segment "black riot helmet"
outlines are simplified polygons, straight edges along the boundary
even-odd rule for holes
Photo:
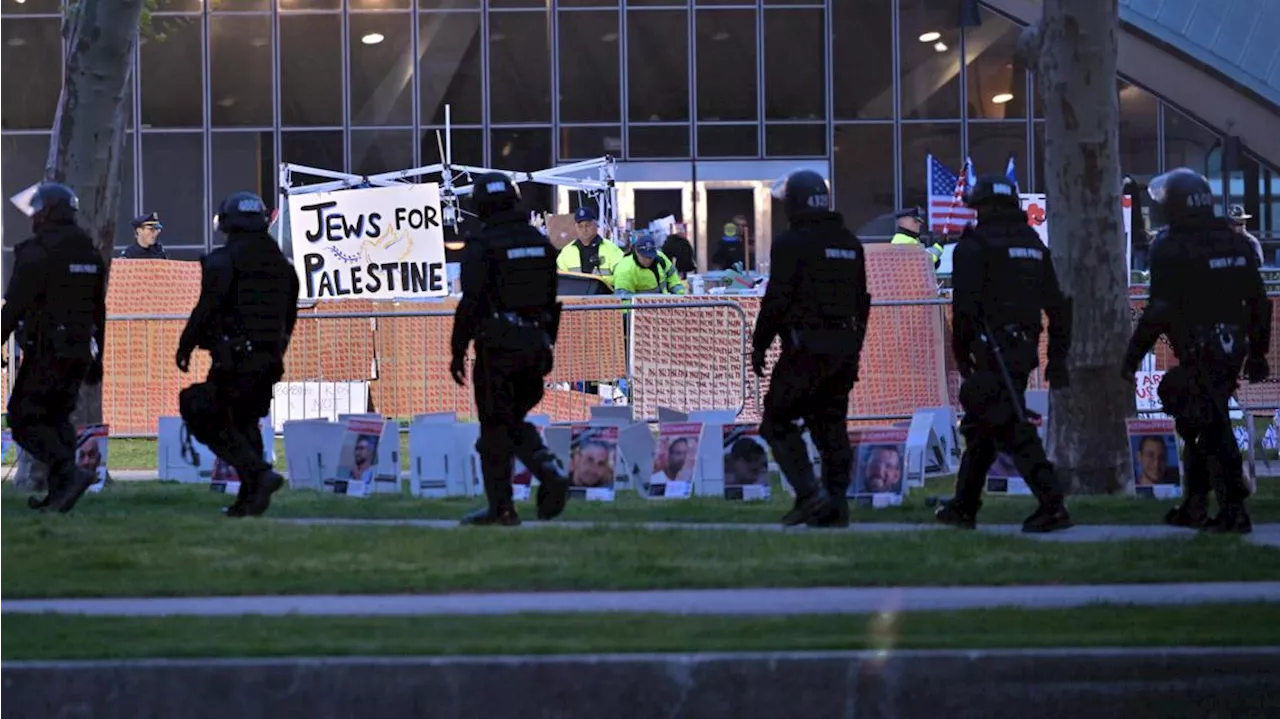
[[[503,173],[492,172],[482,174],[476,177],[474,181],[472,194],[477,216],[483,223],[493,214],[514,209],[522,198],[517,185],[513,183],[510,177]]]
[[[1207,179],[1202,175],[1187,167],[1179,167],[1152,179],[1148,186],[1148,194],[1159,208],[1165,222],[1170,224],[1193,218],[1209,218],[1214,216],[1214,202],[1212,189]]]
[[[74,223],[79,207],[79,200],[75,193],[67,186],[59,183],[47,182],[38,186],[30,204],[32,215],[33,228],[37,228],[44,223],[65,224]]]
[[[830,206],[830,193],[825,179],[819,174],[811,170],[799,169],[786,173],[774,183],[771,196],[784,203],[785,211],[789,219],[805,213],[828,211]]]
[[[1006,176],[993,174],[980,177],[966,195],[965,200],[966,206],[979,211],[1000,209],[1020,209],[1021,207],[1016,185]]]
[[[242,233],[266,232],[270,225],[269,214],[262,199],[255,194],[248,192],[236,192],[224,199],[214,220],[216,230],[229,234]]]

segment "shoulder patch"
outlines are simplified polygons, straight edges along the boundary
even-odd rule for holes
[[[541,258],[547,256],[546,248],[543,246],[535,246],[531,247],[519,247],[506,250],[506,255],[509,260],[533,258]]]
[[[827,259],[848,260],[855,260],[859,257],[856,249],[840,248],[835,248],[829,247],[824,249],[824,254]]]
[[[1043,261],[1043,251],[1039,249],[1022,247],[1011,247],[1007,249],[1009,257],[1013,259],[1029,259],[1039,261]]]
[[[69,274],[82,274],[95,275],[100,274],[100,269],[97,264],[87,263],[72,263],[67,265]]]

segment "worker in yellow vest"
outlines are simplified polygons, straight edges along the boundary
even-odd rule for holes
[[[658,250],[656,240],[651,234],[645,232],[637,235],[633,243],[632,252],[626,255],[617,265],[614,272],[615,291],[628,293],[685,294],[685,287],[673,262],[664,254]]]
[[[916,206],[899,211],[895,214],[897,225],[897,230],[890,243],[897,245],[906,244],[916,244],[924,246],[931,257],[935,270],[938,268],[943,254],[943,246],[935,241],[931,237],[922,240],[922,232],[924,225],[924,219],[920,209]]]
[[[598,230],[598,217],[596,211],[590,207],[582,206],[575,212],[577,239],[561,249],[557,259],[557,267],[559,271],[598,275],[612,290],[614,287],[614,271],[616,266],[623,258],[623,252],[617,245],[600,237]]]

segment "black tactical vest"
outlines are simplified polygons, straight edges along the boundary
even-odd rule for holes
[[[266,346],[274,346],[284,342],[286,318],[290,306],[297,301],[290,294],[290,277],[295,271],[271,237],[266,233],[231,236],[227,245],[214,252],[227,252],[231,261],[234,277],[230,301],[235,302],[232,310],[240,332],[250,341]]]
[[[490,275],[489,280],[490,306],[497,312],[513,312],[526,316],[533,317],[546,310],[554,303],[557,289],[556,251],[547,239],[522,220],[487,226],[480,236],[489,258]]]
[[[1015,325],[1031,329],[1038,336],[1041,325],[1041,312],[1046,302],[1047,249],[1032,228],[1027,225],[1025,214],[1019,211],[981,220],[978,227],[973,230],[973,238],[983,247],[984,281],[981,300],[984,317],[992,328]]]
[[[791,229],[778,238],[784,252],[794,252],[797,260],[798,275],[794,301],[798,316],[794,318],[800,325],[810,321],[835,321],[852,320],[862,314],[866,286],[855,286],[855,281],[865,275],[865,253],[860,241],[844,227],[840,216],[833,213],[823,213],[811,219],[793,222]]]
[[[57,328],[69,341],[88,343],[95,330],[95,312],[106,278],[105,263],[90,237],[75,225],[57,225],[41,231],[40,238],[48,258],[45,264],[48,272],[43,301],[37,322],[44,333]]]

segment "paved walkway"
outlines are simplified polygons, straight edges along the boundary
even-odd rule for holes
[[[1280,603],[1280,582],[1228,583],[984,587],[751,589],[402,595],[292,596],[6,600],[0,606],[3,614],[48,612],[110,616],[175,616],[305,615],[324,616],[491,615],[526,613],[590,613],[645,612],[678,615],[771,615],[838,614],[1013,607],[1038,609],[1076,607],[1100,603],[1152,606],[1255,602]]]
[[[684,530],[751,531],[801,533],[813,531],[863,533],[929,531],[956,531],[942,525],[923,523],[856,523],[845,529],[812,530],[804,527],[784,528],[780,524],[738,523],[643,522],[593,522],[556,520],[552,522],[526,521],[516,529],[529,530],[545,528],[593,529],[601,527],[619,529],[641,529],[653,531]],[[1068,542],[1095,542],[1181,538],[1187,539],[1199,535],[1196,531],[1160,525],[1078,525],[1068,530],[1046,534],[1022,534],[1020,525],[979,525],[979,530],[985,533],[1023,537],[1041,541]],[[405,526],[429,529],[458,529],[457,520],[404,519],[282,518],[273,521],[293,524],[363,526]],[[1244,539],[1256,543],[1280,548],[1280,524],[1260,524]]]

